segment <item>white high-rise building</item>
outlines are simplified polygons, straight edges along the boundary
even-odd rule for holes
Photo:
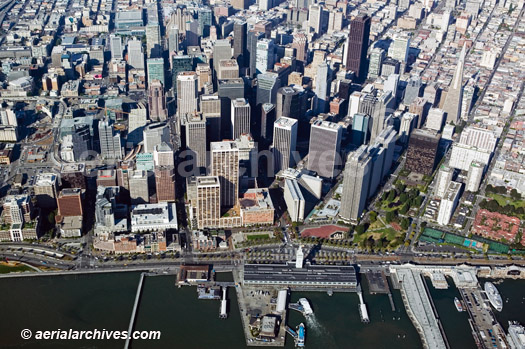
[[[311,5],[309,6],[308,17],[308,25],[313,31],[319,35],[323,34],[322,33],[323,23],[323,13],[324,11],[322,6],[320,5]]]
[[[352,117],[357,113],[358,113],[360,108],[360,104],[364,96],[364,94],[360,92],[356,91],[355,91],[350,95],[349,100],[349,104],[348,111],[347,115]]]
[[[388,55],[392,58],[397,60],[400,62],[405,62],[407,61],[410,44],[410,37],[405,34],[399,34],[394,36],[394,40],[390,47],[388,51]]]
[[[301,189],[296,179],[286,179],[285,181],[284,192],[283,196],[287,206],[287,210],[290,216],[290,219],[294,222],[302,221],[304,219],[305,209],[305,199],[301,191]]]
[[[456,182],[450,182],[448,187],[441,201],[437,219],[438,224],[445,226],[449,224],[453,214],[456,208],[459,201],[461,191],[462,183]]]
[[[350,221],[357,221],[361,216],[365,208],[368,197],[368,193],[371,177],[372,161],[368,151],[368,146],[364,145],[349,154],[346,162],[344,175],[342,200],[339,214],[341,218]]]
[[[494,133],[490,130],[480,128],[471,126],[464,129],[460,136],[459,142],[453,144],[449,163],[451,167],[460,169],[466,171],[468,171],[472,162],[477,161],[487,165],[495,149],[497,141],[497,138]]]
[[[440,132],[442,128],[445,117],[444,111],[438,108],[431,108],[428,113],[427,118],[426,124],[426,128]]]
[[[127,142],[135,145],[139,143],[143,140],[143,129],[147,123],[147,110],[145,104],[139,103],[136,108],[131,110],[128,119],[128,129]]]
[[[400,131],[399,139],[403,144],[407,144],[411,133],[414,128],[416,127],[418,118],[418,115],[413,113],[405,112],[401,118]]]
[[[135,171],[129,171],[128,177],[129,185],[129,190],[130,194],[131,204],[134,205],[149,203],[149,193],[148,178],[147,171],[141,170],[137,170]]]
[[[198,108],[198,78],[196,72],[185,71],[181,72],[177,75],[177,115],[182,116],[188,114],[196,115]]]
[[[466,190],[470,192],[474,192],[474,193],[478,191],[481,183],[485,166],[485,164],[475,161],[473,161],[470,166],[468,172],[466,186]]]
[[[231,134],[233,139],[239,138],[241,134],[246,134],[250,133],[250,123],[251,109],[249,104],[247,100],[243,98],[238,98],[231,101]]]
[[[263,38],[257,42],[256,51],[256,67],[257,73],[265,73],[269,70],[273,68],[275,61],[275,48],[274,41],[271,39]]]
[[[111,34],[113,35],[110,35],[110,42],[111,58],[117,60],[122,60],[124,57],[123,53],[122,40],[120,36]]]
[[[297,120],[285,117],[280,117],[274,124],[272,150],[274,161],[274,173],[277,173],[282,170],[295,166],[295,154],[298,128],[298,122]]]
[[[442,198],[447,190],[448,186],[452,181],[454,170],[448,166],[442,165],[438,171],[434,191],[435,196]]]
[[[141,40],[134,38],[128,42],[128,65],[136,69],[144,69],[145,67],[144,54]]]

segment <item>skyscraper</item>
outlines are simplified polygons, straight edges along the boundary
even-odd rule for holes
[[[195,114],[198,110],[198,78],[196,73],[192,71],[187,71],[185,72],[180,72],[177,77],[177,115],[182,116],[186,114]]]
[[[446,93],[445,103],[443,107],[444,110],[447,115],[447,123],[452,123],[457,124],[461,115],[463,94],[463,72],[465,60],[466,50],[466,45],[464,45],[460,54],[456,67],[453,78],[449,86],[447,94]]]
[[[257,83],[258,81],[256,96],[256,104],[259,105],[265,103],[269,103],[276,104],[277,92],[281,85],[281,82],[277,73],[269,72],[257,75]]]
[[[215,72],[219,71],[218,70],[218,66],[220,61],[226,59],[231,59],[233,54],[230,42],[229,40],[222,39],[224,40],[216,40],[213,46],[213,63]]]
[[[152,121],[164,121],[167,119],[166,98],[165,100],[164,89],[162,83],[158,80],[152,80],[149,85],[148,92],[148,96],[149,116]]]
[[[212,25],[212,12],[210,8],[206,7],[202,7],[198,9],[198,33],[201,37],[205,38],[209,36],[210,34],[210,28]]]
[[[340,150],[342,135],[342,128],[339,124],[327,121],[317,120],[312,123],[311,128],[309,149],[308,158],[308,170],[314,171],[321,177],[332,179],[338,175],[342,165],[340,154]]]
[[[275,61],[275,48],[274,41],[271,39],[262,38],[257,42],[256,59],[256,69],[257,73],[265,73],[269,70],[273,68]]]
[[[261,139],[265,141],[265,147],[273,140],[273,125],[276,119],[276,113],[275,106],[270,103],[265,103],[261,105],[261,129],[260,133]]]
[[[218,82],[218,95],[221,102],[221,135],[222,139],[228,138],[232,138],[230,134],[231,128],[231,102],[237,98],[245,98],[245,89],[244,80],[240,78],[236,79],[220,80]]]
[[[249,5],[250,2],[246,0],[233,0],[230,2],[233,8],[236,9],[240,10],[247,9]]]
[[[368,73],[368,78],[374,79],[380,76],[381,74],[381,69],[383,61],[385,57],[385,51],[378,47],[374,47],[370,53],[370,57]]]
[[[315,92],[316,96],[317,106],[317,113],[324,113],[328,109],[330,93],[329,90],[330,80],[329,71],[329,67],[326,62],[322,62],[317,68]]]
[[[200,230],[206,227],[215,227],[219,226],[219,220],[221,216],[221,189],[219,177],[215,176],[208,176],[204,177],[196,177],[196,194],[197,225]]]
[[[371,159],[369,156],[367,145],[363,145],[355,151],[351,152],[348,156],[345,167],[343,183],[343,191],[340,211],[339,215],[344,219],[350,221],[357,221],[362,214],[365,208],[368,195],[372,165]]]
[[[360,15],[351,20],[350,27],[350,32],[345,45],[343,63],[346,68],[355,72],[355,75],[358,80],[363,80],[366,76],[366,58],[368,46],[371,21],[370,17],[366,15]]]
[[[243,98],[238,98],[231,101],[231,131],[232,139],[237,139],[242,134],[246,134],[250,133],[250,123],[251,109],[249,104],[247,100]]]
[[[136,69],[145,69],[144,60],[144,54],[141,41],[135,38],[128,42],[128,65]]]
[[[183,123],[185,127],[186,139],[186,148],[191,151],[194,155],[194,162],[199,171],[203,171],[207,167],[206,150],[206,121],[201,114],[187,114],[183,119]]]
[[[155,168],[155,182],[156,186],[157,202],[175,202],[176,197],[175,186],[175,174],[174,167],[170,166],[160,166]]]
[[[134,171],[130,171],[128,175],[129,187],[130,197],[132,205],[144,204],[149,202],[149,193],[148,178],[147,171],[139,170]]]
[[[163,166],[174,166],[174,153],[172,147],[164,141],[154,147],[153,156],[154,166],[160,167]]]
[[[173,52],[177,52],[179,49],[179,29],[177,26],[173,25],[167,30],[168,34],[168,49],[170,54]]]
[[[200,95],[200,108],[202,115],[206,122],[207,126],[206,134],[209,142],[215,142],[221,140],[221,100],[217,94],[212,95]]]
[[[182,55],[180,56],[173,56],[172,59],[172,65],[171,63],[172,71],[172,81],[174,92],[175,93],[177,93],[177,77],[180,72],[187,71],[193,71],[193,58],[187,55]]]
[[[292,87],[288,86],[279,88],[277,92],[276,113],[276,118],[287,117],[299,120],[301,111],[303,107],[302,104],[300,92]]]
[[[298,127],[298,122],[297,120],[285,117],[280,117],[274,124],[272,150],[274,161],[274,173],[277,173],[282,170],[295,166],[295,156]]]
[[[99,138],[101,153],[102,157],[106,159],[122,159],[120,133],[114,132],[112,124],[107,120],[100,120],[98,126],[99,134]]]
[[[169,128],[166,123],[162,123],[154,123],[150,124],[145,127],[143,132],[144,146],[144,153],[149,153],[153,154],[155,146],[160,144],[163,142],[170,143],[170,132]]]
[[[121,37],[117,35],[110,35],[110,43],[111,57],[112,59],[121,60],[124,58],[123,52],[122,41]]]
[[[393,98],[392,93],[388,91],[379,96],[375,96],[372,94],[365,95],[359,106],[359,112],[370,116],[372,124],[370,128],[371,132],[370,139],[370,144],[373,144],[377,135],[385,128],[387,117],[393,112]]]
[[[150,83],[154,80],[158,80],[162,83],[163,87],[165,85],[164,66],[164,59],[162,58],[149,58],[147,61],[147,71],[148,83]]]
[[[217,79],[221,80],[228,79],[232,79],[239,78],[239,65],[236,59],[228,59],[226,60],[222,60],[219,62],[217,74]]]
[[[239,185],[239,152],[237,145],[234,141],[224,141],[220,142],[213,142],[210,144],[211,156],[211,176],[219,176],[221,206],[226,207],[232,207],[237,204]]]
[[[143,129],[147,122],[147,114],[148,112],[145,105],[143,103],[139,103],[136,108],[131,110],[128,119],[128,128],[127,143],[132,143],[134,147],[143,140]]]
[[[234,21],[234,32],[233,55],[236,60],[237,60],[239,67],[246,67],[248,63],[246,59],[247,59],[246,48],[247,50],[247,25],[246,21]]]
[[[415,129],[410,136],[409,143],[407,151],[405,168],[413,172],[429,176],[432,174],[434,168],[438,145],[439,145],[440,135],[428,130]]]
[[[259,40],[265,37],[265,33],[253,30],[249,30],[247,34],[247,53],[248,57],[247,61],[249,69],[249,76],[254,77],[257,73],[256,64],[257,48],[257,44]]]
[[[324,15],[324,10],[322,5],[315,5],[313,4],[309,6],[308,17],[308,26],[313,29],[313,31],[319,35],[319,36],[323,34],[323,26],[324,28],[323,22],[324,18],[323,13]]]
[[[422,86],[421,79],[419,76],[410,76],[412,77],[408,80],[404,95],[403,102],[404,105],[409,105],[418,97],[420,97],[421,93]]]
[[[148,58],[156,58],[161,57],[162,53],[161,42],[160,27],[158,24],[146,25],[146,53]]]
[[[394,36],[394,40],[389,49],[389,56],[398,61],[403,63],[407,62],[409,47],[410,47],[410,37],[405,34],[399,34]]]
[[[303,33],[295,33],[293,36],[292,49],[293,47],[296,51],[296,59],[301,62],[306,63],[307,59],[307,39],[305,34]]]
[[[352,130],[352,144],[359,146],[368,143],[370,117],[368,115],[360,113],[356,113],[353,117]]]

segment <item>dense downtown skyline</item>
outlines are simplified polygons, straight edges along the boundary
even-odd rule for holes
[[[155,275],[174,278],[176,285],[197,286],[199,299],[220,299],[220,319],[229,318],[230,302],[237,302],[246,346],[302,346],[317,342],[323,314],[307,292],[357,292],[359,320],[367,326],[378,326],[374,302],[367,301],[370,294],[387,294],[393,312],[398,306],[420,336],[420,343],[410,338],[410,345],[441,349],[460,345],[443,320],[443,310],[434,304],[434,291],[452,287],[456,293],[447,302],[466,314],[472,330],[464,333],[478,348],[525,348],[525,319],[509,317],[498,288],[503,279],[525,277],[525,165],[523,153],[525,113],[525,39],[524,0],[282,0],[182,1],[176,0],[0,0],[0,276],[80,275],[104,272],[141,271],[129,326],[115,342],[126,347],[148,338],[153,347],[178,344],[164,333],[135,333],[140,315],[142,289]],[[22,340],[37,348],[46,335],[17,323]],[[20,336],[6,333],[5,346],[21,346]],[[302,324],[288,318],[288,310],[298,310],[305,318]],[[108,338],[108,332],[94,332],[80,340]],[[58,331],[49,340],[80,339]],[[403,304],[394,304],[399,293]]]

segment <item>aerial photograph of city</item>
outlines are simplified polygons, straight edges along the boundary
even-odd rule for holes
[[[258,347],[333,349],[525,349],[525,0],[0,0],[0,295],[0,348],[143,348],[224,349]]]

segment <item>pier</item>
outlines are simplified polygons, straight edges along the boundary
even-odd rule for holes
[[[227,303],[226,296],[227,292],[227,288],[226,286],[222,288],[222,297],[220,309],[220,318],[222,319],[226,319],[227,317]]]
[[[359,299],[360,303],[358,306],[360,317],[362,322],[365,323],[369,323],[370,321],[367,309],[365,304],[364,301],[362,293],[361,288],[362,287],[358,286],[358,292],[357,292]]]
[[[448,348],[441,331],[426,289],[423,280],[419,271],[412,270],[409,268],[397,268],[392,273],[401,288],[401,293],[403,301],[407,310],[408,315],[419,333],[423,343],[423,348],[442,349]]]
[[[469,323],[472,329],[472,334],[476,342],[480,344],[479,347],[490,348],[496,346],[500,348],[508,347],[506,342],[505,333],[495,317],[488,299],[482,290],[479,287],[474,289],[459,289],[464,304],[469,316]]]
[[[125,345],[124,349],[128,349],[135,320],[142,289],[144,279],[147,273],[143,272],[140,276],[139,284],[137,290],[134,304],[128,329],[128,335],[126,339]]]

